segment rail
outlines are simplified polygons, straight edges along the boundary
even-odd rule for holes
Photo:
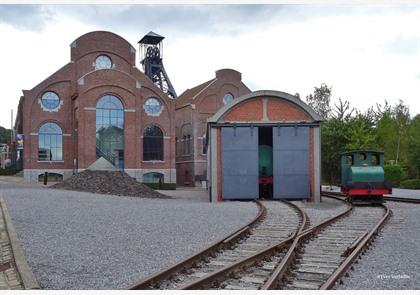
[[[299,244],[303,238],[316,233],[323,228],[328,225],[334,222],[340,218],[350,213],[352,209],[352,205],[346,202],[347,208],[341,212],[334,216],[324,221],[305,230],[298,235],[294,240],[286,255],[281,262],[272,275],[263,286],[261,290],[272,290],[277,288],[277,284],[279,280],[281,280],[293,263],[297,253]],[[336,196],[325,194],[322,196],[336,199],[345,202],[341,199],[336,197]]]
[[[157,282],[165,279],[169,277],[173,274],[183,269],[188,268],[194,265],[198,261],[212,255],[212,252],[217,251],[220,247],[224,247],[231,243],[235,242],[236,240],[245,235],[250,231],[252,226],[256,224],[265,216],[266,212],[266,208],[259,201],[255,201],[258,207],[258,212],[255,218],[245,225],[229,234],[221,239],[222,240],[217,241],[205,249],[177,263],[170,267],[159,272],[153,274],[137,282],[130,285],[128,289],[133,290],[138,290],[147,289],[152,286]]]
[[[339,267],[328,279],[321,287],[320,290],[325,290],[332,289],[338,280],[344,275],[347,270],[352,264],[359,256],[364,248],[368,246],[369,243],[375,235],[379,232],[380,228],[384,225],[386,220],[388,219],[391,213],[390,209],[384,205],[380,205],[384,208],[385,212],[384,216],[377,223],[372,230],[370,230],[368,234],[364,236],[364,238],[360,240],[357,246],[349,255],[345,260]]]
[[[190,290],[201,289],[205,286],[209,286],[217,283],[224,278],[234,276],[237,269],[244,269],[249,267],[255,264],[255,261],[259,261],[265,258],[270,256],[274,253],[286,248],[294,241],[295,237],[303,231],[308,224],[308,219],[306,214],[301,208],[294,204],[290,202],[286,202],[289,206],[293,207],[297,211],[298,211],[301,218],[301,222],[299,228],[294,233],[284,240],[280,241],[273,245],[267,247],[261,250],[254,254],[239,260],[218,270],[207,275],[192,282],[184,286],[180,289],[186,290]]]

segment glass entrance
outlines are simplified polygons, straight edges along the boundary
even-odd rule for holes
[[[96,107],[96,157],[98,158],[103,157],[116,167],[122,170],[124,169],[124,109],[121,102],[117,97],[110,95],[105,95],[98,100]]]

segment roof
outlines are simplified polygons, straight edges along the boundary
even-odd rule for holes
[[[382,154],[385,153],[381,151],[369,150],[349,150],[351,151],[347,151],[340,154],[340,155],[344,155],[358,153],[364,152],[371,153],[378,153]]]
[[[315,111],[302,101],[298,98],[290,94],[283,92],[271,90],[258,90],[260,91],[255,91],[244,95],[226,104],[213,116],[208,119],[208,123],[216,123],[229,111],[234,107],[239,104],[247,100],[249,100],[264,96],[274,97],[286,100],[296,105],[303,110],[311,117],[314,122],[321,122],[325,120],[319,116]]]
[[[183,92],[176,100],[176,102],[186,102],[186,100],[189,100],[193,98],[203,90],[216,80],[216,78],[214,78],[212,79],[207,81]]]
[[[153,32],[154,31],[151,31],[143,37],[138,43],[143,44],[150,44],[155,45],[161,42],[165,37],[162,36],[158,34]]]

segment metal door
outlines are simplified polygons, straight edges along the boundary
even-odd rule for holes
[[[222,127],[222,195],[223,199],[258,199],[258,128],[250,127]]]
[[[309,127],[273,127],[273,198],[278,199],[296,199],[309,198],[310,194],[310,157],[309,150],[310,146],[309,137]]]

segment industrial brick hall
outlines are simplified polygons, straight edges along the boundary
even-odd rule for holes
[[[212,201],[232,199],[277,198],[289,197],[319,201],[320,155],[319,116],[297,97],[278,91],[252,91],[243,83],[241,73],[232,69],[215,69],[215,76],[207,81],[186,90],[178,96],[164,67],[161,54],[164,37],[150,31],[139,42],[140,53],[136,58],[136,49],[126,40],[112,32],[96,31],[81,36],[70,43],[70,60],[54,73],[29,90],[24,90],[19,103],[15,126],[15,130],[24,136],[24,148],[20,157],[25,180],[32,182],[40,181],[47,171],[49,179],[59,181],[91,167],[103,166],[122,171],[143,183],[160,183],[185,186],[199,186],[208,189]],[[296,179],[308,179],[303,186]],[[136,65],[139,61],[141,71]]]

